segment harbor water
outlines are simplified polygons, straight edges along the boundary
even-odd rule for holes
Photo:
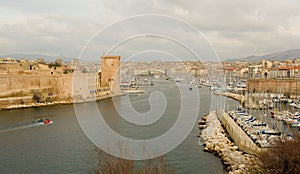
[[[95,149],[95,145],[89,140],[82,130],[77,120],[73,104],[62,105],[12,110],[4,110],[0,111],[0,158],[1,162],[0,169],[0,173],[22,173],[26,174],[39,173],[87,173],[92,170],[93,165],[97,156]],[[180,93],[174,81],[156,81],[154,86],[146,87],[145,93],[132,95],[128,96],[134,109],[139,112],[144,113],[151,109],[148,100],[149,95],[154,91],[159,91],[166,95],[167,105],[164,116],[158,121],[151,126],[143,127],[133,126],[120,118],[114,108],[114,103],[122,104],[127,96],[120,96],[113,99],[108,99],[97,102],[97,105],[108,125],[119,134],[130,138],[141,139],[145,139],[158,136],[167,131],[176,121],[178,114],[180,103],[179,101]],[[210,153],[204,152],[198,137],[199,131],[197,123],[195,123],[191,132],[187,138],[177,147],[165,155],[166,162],[174,168],[176,173],[217,173],[224,172],[223,166],[219,158]],[[194,109],[199,109],[198,119],[200,118],[216,107],[216,103],[211,106],[211,101],[217,98],[224,98],[221,96],[213,96],[207,87],[197,88],[193,87],[193,90],[199,90],[200,98],[200,107]],[[54,121],[52,125],[36,126],[30,126],[30,123],[39,118],[48,118]],[[236,101],[229,99],[228,102],[231,110],[239,104]],[[89,111],[92,107],[89,103],[79,104],[84,110]]]

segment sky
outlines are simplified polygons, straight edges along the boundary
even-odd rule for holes
[[[218,59],[223,60],[231,58],[240,58],[252,55],[259,55],[292,49],[298,49],[300,45],[300,0],[225,0],[142,0],[50,0],[21,0],[0,0],[0,55],[17,54],[43,54],[53,56],[63,56],[97,61],[104,54],[120,55],[125,60],[161,60],[166,59],[181,60],[198,59],[205,60]]]

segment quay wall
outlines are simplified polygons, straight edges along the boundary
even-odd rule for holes
[[[63,74],[41,75],[0,75],[0,109],[7,109],[22,108],[39,106],[60,104],[75,103],[85,102],[105,99],[113,96],[111,91],[111,87],[100,87],[96,85],[95,78],[96,77],[94,73],[82,73],[76,74]]]
[[[51,95],[58,95],[59,97],[64,94],[72,92],[72,74],[62,74],[58,75],[20,75],[14,76],[16,75],[10,75],[0,76],[0,96],[1,98],[8,97],[19,97],[31,95],[35,91],[42,91],[47,92]]]
[[[37,102],[38,103],[66,102],[72,102],[72,78],[73,78],[72,74],[54,74],[52,75],[0,75],[0,108],[3,109],[8,108],[12,106],[19,105],[29,105]]]
[[[295,78],[293,79],[256,79],[252,78],[254,79],[248,79],[246,85],[246,91],[250,93],[277,93],[284,94],[292,98],[296,98],[295,97],[300,95],[300,79]]]
[[[228,114],[223,112],[224,111],[219,111],[218,110],[217,115],[219,119],[222,123],[228,133],[233,140],[239,148],[241,150],[249,154],[256,155],[260,152],[261,152],[261,148],[258,147],[250,138],[240,127]]]

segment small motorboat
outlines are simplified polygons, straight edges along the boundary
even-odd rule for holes
[[[53,121],[47,118],[45,119],[38,119],[34,121],[33,122],[33,123],[37,123],[42,125],[46,125],[54,123],[53,122]]]
[[[44,125],[51,124],[53,123],[53,121],[49,119],[45,119],[43,122]]]

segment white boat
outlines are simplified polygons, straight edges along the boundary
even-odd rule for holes
[[[300,104],[296,104],[295,107],[295,108],[300,109]]]
[[[132,94],[139,93],[143,93],[146,91],[143,89],[130,89],[122,91],[127,94]]]

